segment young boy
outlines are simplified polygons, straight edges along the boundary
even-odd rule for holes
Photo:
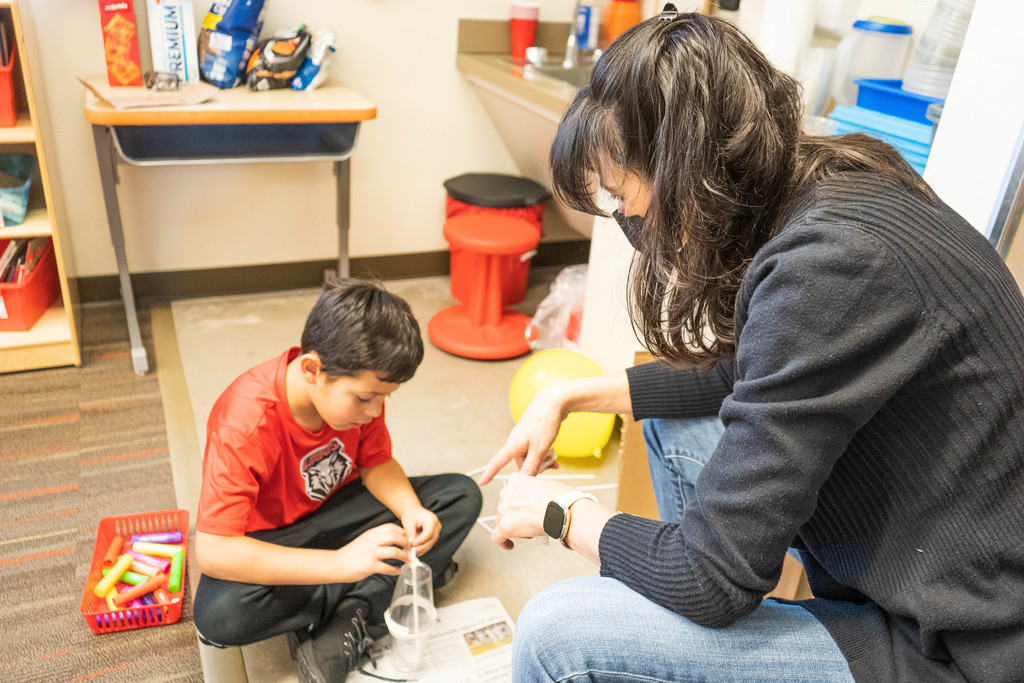
[[[450,560],[479,515],[482,499],[475,481],[458,473],[408,478],[391,453],[391,443],[384,419],[384,399],[412,377],[424,355],[419,327],[406,302],[372,282],[344,279],[326,283],[306,322],[300,345],[244,373],[227,388],[211,410],[196,527],[196,555],[202,574],[195,597],[194,620],[203,643],[220,646],[248,644],[286,632],[303,680],[342,682],[371,643],[366,624],[382,624],[401,563],[408,561],[411,548],[432,568],[436,587],[449,581],[457,566]]]

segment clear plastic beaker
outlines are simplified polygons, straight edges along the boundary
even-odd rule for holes
[[[974,0],[939,0],[922,37],[903,74],[903,89],[915,93],[945,100],[956,67],[973,10]]]
[[[396,665],[403,672],[417,671],[424,663],[427,642],[436,622],[436,612],[433,601],[432,571],[428,565],[420,561],[413,555],[411,561],[402,566],[394,591],[392,602],[385,614],[385,622],[391,635],[397,659]]]

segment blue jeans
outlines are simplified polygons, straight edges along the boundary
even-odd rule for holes
[[[695,496],[695,482],[703,467],[714,451],[724,431],[724,426],[718,417],[687,419],[651,419],[643,421],[643,432],[647,447],[648,461],[660,519],[669,522],[681,521],[684,508]]]
[[[535,683],[546,681],[574,683],[737,681],[814,681],[853,682],[847,661],[824,626],[803,607],[766,600],[752,613],[719,630],[701,626],[650,601],[614,579],[589,577],[558,582],[530,599],[517,621],[513,647],[513,681]],[[687,502],[693,499],[695,479],[717,444],[723,429],[717,418],[687,420],[648,420],[643,426],[659,513],[665,521],[678,521]]]

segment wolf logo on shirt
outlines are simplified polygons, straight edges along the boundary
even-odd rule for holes
[[[305,491],[311,500],[322,501],[342,482],[348,477],[353,468],[353,460],[346,454],[344,444],[337,438],[333,438],[331,441],[305,455],[300,462],[300,468],[305,484]]]

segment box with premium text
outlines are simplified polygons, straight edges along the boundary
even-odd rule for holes
[[[147,10],[154,71],[176,73],[181,82],[194,83],[199,82],[198,53],[193,8],[191,0],[147,0]]]

